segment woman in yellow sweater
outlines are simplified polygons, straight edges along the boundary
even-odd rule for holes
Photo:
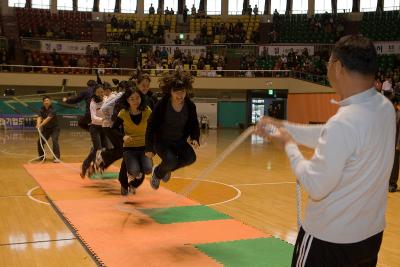
[[[127,173],[120,175],[121,191],[121,195],[128,195],[130,190],[133,194],[142,183],[146,174],[150,174],[152,170],[152,160],[145,156],[145,137],[147,125],[147,121],[151,113],[151,109],[146,105],[145,96],[141,91],[137,89],[125,91],[122,101],[125,108],[120,111],[117,118],[113,124],[113,128],[117,129],[122,126],[124,131],[123,158],[125,162]]]

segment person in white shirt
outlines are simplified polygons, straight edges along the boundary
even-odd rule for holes
[[[90,176],[93,172],[90,167],[96,156],[96,152],[101,149],[104,144],[102,144],[102,138],[104,141],[104,134],[102,130],[102,126],[104,118],[104,113],[100,110],[103,103],[104,92],[103,88],[101,84],[97,84],[94,89],[92,98],[90,103],[90,107],[91,123],[89,127],[89,131],[91,136],[92,147],[88,155],[82,164],[81,171],[81,175],[80,173],[81,178],[85,178],[85,176]]]
[[[392,82],[390,77],[387,77],[383,83],[382,86],[382,93],[386,96],[388,96],[392,94],[393,92]]]
[[[374,76],[377,69],[377,55],[373,43],[363,36],[351,35],[341,38],[334,47],[327,68],[327,75],[332,87],[341,98],[339,111],[323,125],[312,126],[295,124],[266,117],[262,118],[257,126],[257,133],[262,136],[267,136],[284,147],[294,173],[308,195],[308,202],[303,223],[299,232],[293,253],[292,266],[376,266],[379,251],[385,226],[385,216],[389,179],[394,157],[395,133],[395,111],[389,100],[374,89]],[[309,160],[305,159],[296,144],[301,144],[314,149],[314,156]],[[271,135],[265,131],[266,125],[274,125],[279,129]]]

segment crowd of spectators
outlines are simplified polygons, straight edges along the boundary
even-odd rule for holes
[[[399,54],[395,56],[396,59],[394,64],[393,67],[392,67],[385,69],[380,69],[377,73],[375,79],[375,85],[376,89],[384,94],[389,96],[392,95],[396,95],[399,99],[400,95],[400,54]]]
[[[70,67],[91,68],[100,68],[100,72],[108,74],[115,73],[117,70],[103,70],[106,68],[120,68],[119,61],[120,56],[118,48],[112,47],[108,47],[101,45],[98,47],[91,47],[89,44],[86,49],[86,54],[60,54],[55,50],[51,53],[41,53],[38,51],[32,51],[28,50],[24,52],[25,57],[24,60],[25,60],[24,64],[30,66]],[[37,69],[33,68],[34,71],[50,72],[52,71],[56,72],[83,73],[89,73],[90,70],[58,69],[53,70],[48,68]]]
[[[206,53],[202,53],[198,56],[193,56],[190,51],[187,52],[181,51],[178,46],[173,52],[173,54],[169,54],[165,47],[161,48],[157,47],[154,51],[151,49],[148,50],[144,61],[141,57],[142,67],[144,69],[155,69],[156,74],[161,73],[163,69],[189,70],[193,71],[193,75],[197,75],[198,71],[202,75],[212,76],[223,75],[220,71],[224,69],[226,64],[224,56],[214,54],[210,49]],[[202,73],[201,70],[207,70],[207,72]]]
[[[20,29],[20,36],[25,37],[32,38],[32,37],[36,38],[57,39],[80,40],[91,40],[91,31],[82,31],[78,32],[69,30],[65,27],[61,27],[61,28],[57,25],[39,24],[36,29],[29,26],[24,27]]]
[[[211,34],[209,34],[206,23],[202,25],[200,31],[192,42],[196,45],[201,45],[212,44],[217,35],[219,38],[219,43],[245,43],[246,39],[246,31],[242,22],[240,20],[236,23],[213,23]],[[255,29],[252,33],[250,42],[257,43],[259,40],[259,36],[258,29]]]
[[[252,13],[257,16],[259,14],[259,10],[257,5],[253,6],[255,7],[253,9],[249,3],[248,7],[243,9],[242,11],[242,15],[250,15],[248,16],[252,15]]]
[[[334,14],[330,14],[326,12],[321,16],[312,16],[312,17],[308,19],[309,26],[312,30],[313,32],[318,33],[325,33],[329,34],[332,33],[336,35],[336,39],[339,39],[344,33],[344,17],[342,16],[338,16]]]
[[[140,29],[136,30],[136,23],[135,19],[127,20],[129,19],[121,20],[123,19],[118,20],[114,15],[110,20],[111,28],[119,30],[108,36],[109,41],[122,41],[131,43],[146,44],[164,44],[165,42],[164,36],[165,30],[169,30],[171,26],[171,21],[166,18],[163,25],[159,24],[154,32],[154,25],[147,21],[146,25],[144,30]]]
[[[3,27],[1,15],[0,17],[0,36],[3,36]]]
[[[329,52],[317,52],[311,56],[306,48],[300,53],[291,49],[287,55],[283,54],[274,56],[268,55],[265,49],[258,55],[251,53],[245,53],[241,56],[239,69],[242,70],[244,75],[250,77],[262,75],[262,73],[251,71],[254,70],[289,70],[296,72],[305,73],[320,76],[326,75],[326,68],[325,64],[329,59]]]
[[[313,42],[334,42],[344,35],[345,31],[345,16],[328,13],[314,15],[310,17],[300,14],[281,16],[275,8],[273,16],[272,26],[268,34],[268,43],[282,42],[282,37],[287,34],[292,35],[299,33],[303,36],[303,40],[294,40],[297,42],[308,42],[310,35],[317,36]],[[333,37],[328,40],[324,37],[326,36]]]
[[[4,48],[0,48],[0,65],[3,64],[8,64],[9,62],[9,58],[6,48],[2,47]]]

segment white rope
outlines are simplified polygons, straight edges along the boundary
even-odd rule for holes
[[[302,208],[301,190],[301,185],[298,179],[296,179],[296,200],[297,220],[297,226],[298,230],[299,230],[302,224]],[[265,126],[265,130],[268,135],[275,135],[279,134],[279,130],[276,126],[268,124],[266,125]]]
[[[296,180],[296,198],[297,216],[297,225],[298,231],[299,231],[302,224],[302,205],[301,200],[302,202],[301,195],[301,185],[299,181],[300,180]]]
[[[41,156],[39,156],[35,158],[28,161],[28,163],[33,163],[31,162],[36,161],[41,158],[41,161],[38,163],[44,163],[44,162],[46,158],[46,152],[44,148],[42,139],[44,139],[47,143],[47,141],[44,137],[42,138],[43,135],[41,133],[39,128],[37,128],[39,135],[39,142],[43,152],[43,155]]]
[[[81,170],[78,168],[71,166],[71,164],[63,162],[62,160],[55,155],[47,140],[46,139],[39,128],[37,128],[38,133],[39,135],[40,145],[44,153],[43,156],[42,161],[39,163],[44,163],[44,162],[46,158],[46,151],[44,146],[42,142],[42,138],[43,139],[49,150],[54,159],[58,161],[61,164],[71,169],[80,173]],[[38,157],[33,159],[28,162],[30,163],[40,158],[40,156]]]
[[[186,196],[193,191],[195,187],[211,173],[215,168],[219,166],[222,161],[238,147],[249,136],[254,132],[255,128],[254,126],[250,126],[225,149],[217,158],[198,175],[196,179],[183,190],[181,191],[180,195],[185,196]]]
[[[238,137],[208,166],[198,175],[196,179],[183,190],[179,193],[172,205],[173,207],[179,199],[179,198],[186,197],[198,186],[200,182],[204,180],[211,172],[223,162],[226,157],[230,154],[252,134],[255,130],[255,126],[250,126]],[[39,128],[37,130],[39,135],[40,145],[43,151],[43,157],[41,163],[43,163],[46,157],[46,152],[42,142],[42,138],[43,139],[54,159],[58,160],[62,164],[80,173],[80,169],[70,166],[70,164],[64,162],[59,159],[54,153],[45,137],[43,135]],[[301,187],[299,182],[297,179],[296,184],[296,195],[297,217],[297,225],[299,230],[301,224],[301,214],[302,210],[301,203]],[[274,126],[268,126],[267,130],[269,134],[275,134],[277,130]],[[29,163],[40,158],[40,156],[36,158],[29,161]],[[161,212],[162,209],[156,211],[152,214],[156,213]]]

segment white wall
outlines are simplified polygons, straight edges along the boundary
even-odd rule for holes
[[[196,99],[195,97],[194,101],[196,105],[198,117],[200,119],[201,115],[205,115],[208,117],[209,123],[209,128],[217,128],[217,118],[218,120],[217,113],[217,99]]]

